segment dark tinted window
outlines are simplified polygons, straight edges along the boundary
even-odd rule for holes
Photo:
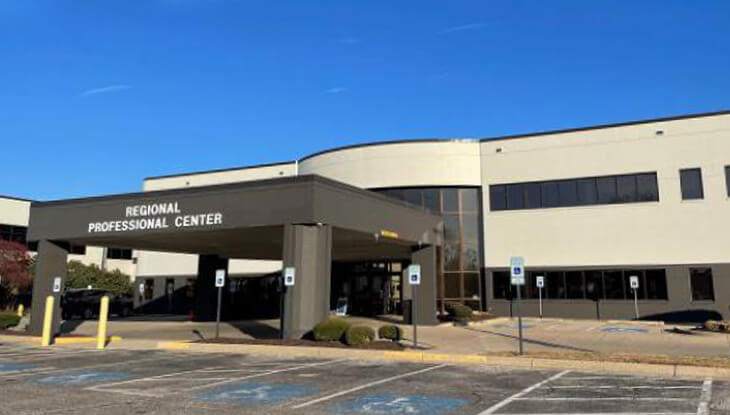
[[[730,198],[730,166],[725,166],[725,172],[726,186],[727,194]]]
[[[601,177],[596,179],[597,188],[598,192],[598,202],[605,204],[615,203],[617,199],[616,177]]]
[[[425,208],[430,210],[434,212],[440,212],[441,208],[440,207],[440,193],[438,189],[423,189],[423,204]]]
[[[493,297],[500,299],[511,299],[510,286],[510,273],[508,272],[499,271],[499,272],[492,272],[493,280]]]
[[[712,273],[712,268],[692,268],[690,271],[690,281],[692,296],[692,301],[714,301],[714,287]]]
[[[594,300],[603,299],[603,288],[602,271],[585,271],[586,294],[586,298]]]
[[[524,209],[524,188],[522,184],[513,184],[507,186],[507,209],[513,210],[516,209]]]
[[[636,177],[633,175],[629,175],[625,176],[617,176],[617,198],[619,202],[632,202],[637,200],[637,190]]]
[[[114,248],[108,248],[106,257],[109,259],[123,259],[127,260],[132,259],[132,249]]]
[[[543,182],[541,185],[541,193],[542,207],[555,207],[559,206],[559,193],[558,186],[557,182]]]
[[[698,199],[703,199],[703,190],[701,172],[700,168],[694,168],[692,169],[686,169],[680,170],[680,182],[682,197],[683,200]]]
[[[647,299],[668,300],[667,291],[666,274],[664,269],[654,269],[652,270],[646,270],[645,274]]]
[[[442,193],[443,205],[443,211],[454,212],[459,210],[458,195],[458,189],[452,188],[446,188],[448,189],[443,189]]]
[[[577,186],[577,181],[573,180],[567,180],[558,182],[559,202],[560,206],[574,206],[578,205]]]
[[[567,298],[572,299],[581,299],[585,297],[584,289],[584,285],[583,274],[581,271],[569,271],[565,273],[565,277],[567,293]]]
[[[598,199],[596,184],[596,178],[589,178],[587,179],[581,179],[577,180],[578,204],[583,205],[592,205],[597,203]]]
[[[642,174],[636,175],[637,183],[637,201],[659,201],[659,196],[658,187],[656,174]]]
[[[422,198],[422,191],[419,189],[406,189],[404,192],[404,197],[406,202],[419,206],[422,206],[423,203]]]
[[[477,189],[460,189],[461,194],[462,204],[461,209],[462,211],[473,212],[477,212],[479,209],[479,193]]]
[[[507,206],[506,201],[506,185],[490,185],[490,208],[492,211],[505,210]]]
[[[623,276],[622,271],[604,271],[604,279],[605,299],[625,299]]]
[[[548,272],[546,275],[546,279],[545,283],[548,293],[548,297],[551,299],[564,299],[566,295],[564,276],[564,272]]]
[[[532,209],[541,207],[541,187],[540,183],[525,183],[525,208]]]

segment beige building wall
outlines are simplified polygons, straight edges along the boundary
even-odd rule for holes
[[[293,162],[285,162],[287,163],[274,164],[233,169],[178,175],[167,176],[145,179],[143,186],[143,191],[149,191],[189,187],[229,183],[240,182],[281,177],[290,176],[295,175],[296,164]]]
[[[730,114],[706,117],[481,142],[481,147],[486,263],[487,267],[507,267],[510,255],[523,255],[528,266],[635,265],[711,263],[730,263],[730,201],[727,195],[723,166],[730,165]],[[489,185],[643,172],[657,171],[660,202],[490,212],[489,207]],[[679,169],[695,167],[702,168],[704,199],[683,201],[680,192]]]
[[[445,140],[441,141],[417,141],[405,143],[387,143],[345,148],[311,156],[299,161],[299,174],[316,174],[363,188],[438,186],[460,186],[471,185],[478,186],[480,182],[480,150],[478,141],[468,140]]]
[[[27,227],[29,222],[29,217],[30,201],[4,197],[0,197],[0,224],[19,226],[23,226]]]

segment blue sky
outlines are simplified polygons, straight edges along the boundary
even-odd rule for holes
[[[719,110],[730,108],[730,1],[713,1],[457,1],[293,1],[259,2],[211,0],[65,1],[6,0],[0,3],[0,137],[3,153],[0,194],[44,200],[140,190],[142,179],[147,176],[288,160],[331,147],[380,140],[434,137],[486,137]]]

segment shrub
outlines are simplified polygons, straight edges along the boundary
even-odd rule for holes
[[[331,318],[319,323],[313,328],[314,339],[317,341],[340,341],[343,337],[346,331],[350,328],[351,324],[347,320],[340,318]]]
[[[720,332],[730,332],[730,322],[726,321],[708,320],[703,325],[706,330]]]
[[[354,326],[349,328],[348,328],[345,334],[345,341],[347,345],[354,346],[359,346],[368,344],[372,342],[375,338],[375,332],[373,328],[366,326]]]
[[[378,328],[378,338],[385,339],[393,341],[398,341],[402,339],[402,331],[400,327],[393,325],[386,325]]]
[[[19,323],[20,319],[16,314],[12,313],[0,313],[0,330],[3,330],[15,326]]]
[[[444,306],[446,310],[453,319],[459,321],[466,321],[472,316],[473,312],[471,308],[465,305],[457,303],[448,303]]]

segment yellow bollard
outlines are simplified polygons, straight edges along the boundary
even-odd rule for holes
[[[97,345],[97,349],[102,350],[105,348],[106,342],[107,328],[107,324],[109,305],[109,297],[104,295],[101,299],[99,317],[98,328]]]
[[[51,335],[53,321],[54,307],[54,297],[49,295],[46,299],[43,326],[41,344],[43,346],[49,346],[51,342]]]
[[[23,304],[20,304],[18,307],[17,312],[17,316],[22,318],[24,313],[24,308]]]

